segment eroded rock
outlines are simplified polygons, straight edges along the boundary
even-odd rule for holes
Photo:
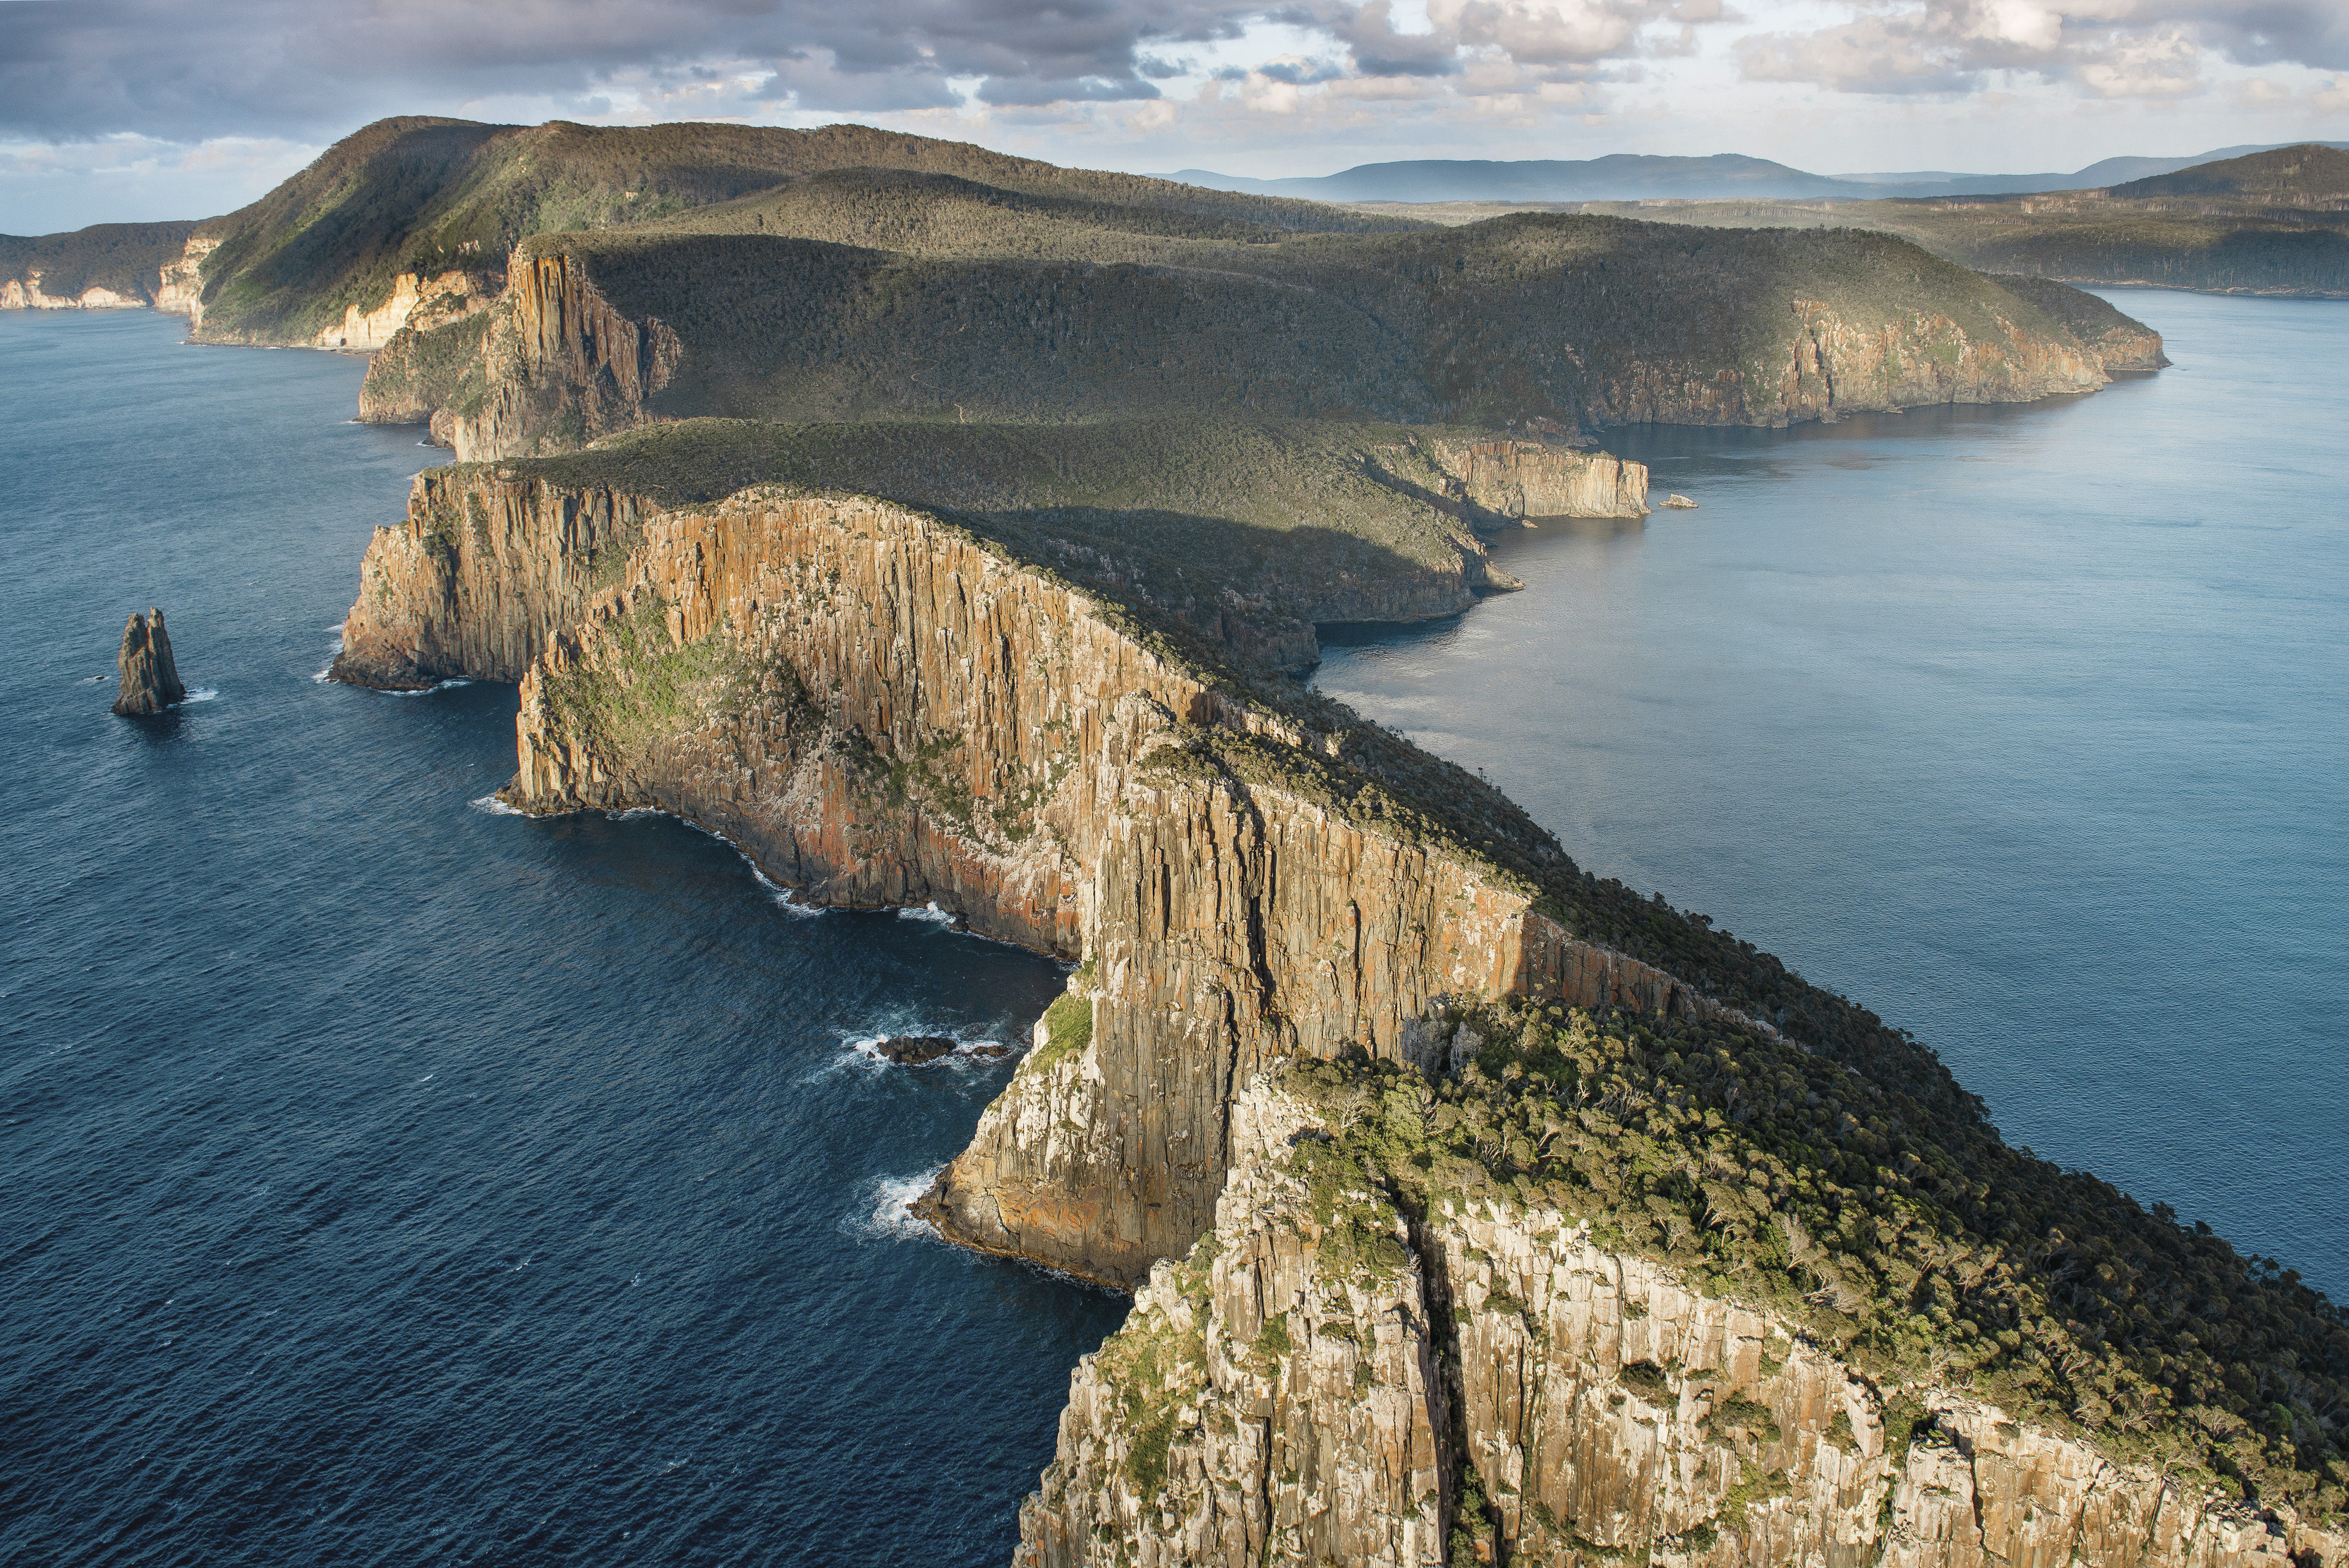
[[[185,699],[187,692],[178,672],[160,608],[150,608],[144,617],[134,612],[129,618],[119,655],[119,691],[112,710],[117,714],[133,716],[155,714]]]

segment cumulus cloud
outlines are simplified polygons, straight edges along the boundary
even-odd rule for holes
[[[1216,73],[1217,53],[1267,26],[1304,40],[1307,52],[1222,66],[1305,91],[1344,79],[1447,79],[1473,98],[1496,61],[1551,83],[1584,78],[1610,62],[1688,50],[1692,28],[1729,17],[1721,0],[1430,0],[1404,14],[1394,0],[0,0],[0,136],[57,140],[130,133],[189,143],[225,134],[317,139],[383,114],[552,104],[564,113],[598,117],[619,102],[664,115],[762,116],[779,111],[910,113],[975,107],[1024,111],[1053,105],[1148,103],[1183,77]]]
[[[1978,88],[1993,71],[2029,73],[2048,80],[2069,81],[2097,97],[2148,99],[2182,96],[2199,88],[2206,55],[2248,64],[2292,63],[2323,68],[2349,64],[2349,12],[2335,0],[1857,0],[1848,19],[1823,28],[1754,34],[1739,40],[1735,53],[1747,79],[1813,83],[1843,91],[1884,94],[1940,93]]]
[[[639,81],[653,91],[688,91],[708,76],[750,76],[808,108],[890,109],[960,101],[949,82],[977,83],[977,97],[990,104],[1149,99],[1157,93],[1148,65],[1165,47],[1237,37],[1263,0],[1064,0],[1049,7],[1025,0],[779,0],[770,5],[731,0],[218,0],[199,8],[177,0],[7,0],[0,40],[0,132],[56,138],[131,132],[187,141],[223,132],[298,134],[344,130],[368,115],[527,95],[584,100],[618,79]]]

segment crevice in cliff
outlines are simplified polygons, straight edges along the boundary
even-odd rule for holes
[[[1440,1489],[1437,1532],[1454,1568],[1467,1568],[1454,1562],[1454,1534],[1461,1524],[1462,1483],[1471,1466],[1459,1327],[1445,1248],[1428,1225],[1426,1209],[1412,1194],[1383,1179],[1378,1184],[1402,1220],[1413,1249],[1418,1259],[1423,1287],[1422,1305],[1435,1361],[1428,1384],[1430,1427],[1437,1434]],[[1504,1545],[1496,1531],[1488,1538],[1494,1563],[1501,1563]],[[1474,1539],[1473,1525],[1462,1538]]]

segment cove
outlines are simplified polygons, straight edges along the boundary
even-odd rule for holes
[[[2164,334],[2175,368],[2061,403],[1915,411],[1779,432],[1640,427],[1607,432],[1609,450],[1652,465],[1652,494],[1685,492],[1702,509],[1658,512],[1639,527],[1553,524],[1511,536],[1495,560],[1529,587],[1426,627],[1325,628],[1318,687],[1498,784],[1588,867],[1701,911],[1933,1045],[2012,1140],[2212,1224],[2245,1250],[2276,1254],[2338,1298],[2349,1288],[2349,1199],[2339,1182],[2342,1107],[2349,1103],[2349,948],[2337,892],[2349,864],[2349,725],[2337,697],[2349,675],[2349,533],[2340,431],[2349,424],[2349,310],[2335,305],[2111,290],[2107,297]]]

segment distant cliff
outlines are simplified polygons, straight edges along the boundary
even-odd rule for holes
[[[1685,230],[1599,219],[1523,217],[1430,234],[1301,237],[1260,243],[1154,242],[1171,259],[1103,264],[1083,259],[913,256],[810,238],[656,232],[534,237],[515,250],[509,286],[476,350],[455,354],[423,338],[378,362],[368,406],[409,417],[429,401],[434,432],[468,460],[555,452],[656,419],[726,414],[799,421],[881,418],[1049,421],[1222,410],[1240,418],[1357,418],[1574,431],[1636,421],[1773,425],[1933,403],[2013,400],[2094,389],[2106,381],[2106,356],[2041,305],[1895,240],[1862,234],[1721,233],[1692,242]],[[1049,239],[1082,257],[1097,231],[1063,217]],[[427,355],[448,366],[435,377],[419,372]]]
[[[455,674],[518,680],[639,540],[645,516],[769,483],[932,500],[1071,577],[1142,604],[1242,665],[1295,670],[1318,659],[1315,622],[1416,619],[1464,609],[1479,593],[1517,586],[1491,564],[1478,531],[1545,515],[1643,516],[1646,470],[1608,456],[1469,431],[1329,423],[1252,427],[1194,420],[1044,428],[905,425],[787,427],[712,421],[652,427],[572,457],[500,468],[460,466],[419,474],[405,524],[378,533],[336,670],[368,685],[421,686]]]
[[[0,235],[0,309],[173,308],[164,301],[168,270],[181,257],[198,224],[185,222],[97,225],[72,233],[33,237]]]

